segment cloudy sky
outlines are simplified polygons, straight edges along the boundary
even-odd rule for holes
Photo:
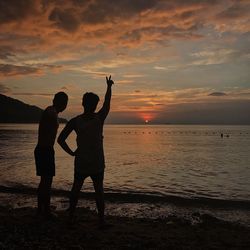
[[[90,91],[97,93],[102,100],[106,89],[105,76],[111,74],[114,80],[112,107],[108,122],[143,123],[146,119],[154,123],[164,122],[183,123],[250,123],[250,20],[250,0],[0,0],[0,93],[4,94],[31,104],[44,108],[50,104],[54,93],[61,91],[67,92],[70,99],[68,107],[62,116],[70,118],[82,112],[81,99],[83,92]]]

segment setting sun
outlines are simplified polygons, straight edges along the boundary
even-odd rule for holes
[[[146,124],[151,123],[153,119],[154,121],[155,117],[155,114],[150,113],[146,112],[144,112],[139,114],[138,114],[141,119],[141,121],[145,123]]]

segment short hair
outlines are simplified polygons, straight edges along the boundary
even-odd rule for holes
[[[53,100],[53,104],[63,104],[67,102],[68,100],[68,95],[64,92],[59,92],[57,93],[56,93]]]
[[[98,95],[95,94],[91,92],[86,92],[83,96],[82,100],[82,104],[86,112],[87,111],[94,112],[96,108],[99,101],[99,99]]]

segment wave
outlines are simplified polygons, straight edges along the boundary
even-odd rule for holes
[[[118,203],[116,202],[125,203],[155,203],[170,204],[187,207],[199,207],[204,206],[218,208],[229,208],[246,210],[250,210],[250,201],[246,200],[230,200],[218,199],[202,197],[194,197],[190,198],[178,196],[170,195],[164,195],[148,194],[140,192],[117,192],[111,189],[105,192],[105,200],[111,202]],[[22,185],[8,186],[4,186],[0,185],[0,193],[18,194],[29,195],[36,195],[37,189],[33,187]],[[59,189],[52,189],[52,196],[57,196],[68,197],[70,192],[65,190]],[[80,198],[90,199],[94,199],[94,192],[81,192]]]

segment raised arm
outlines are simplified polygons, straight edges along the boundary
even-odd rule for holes
[[[102,107],[98,113],[103,117],[104,120],[108,114],[110,109],[110,105],[112,93],[112,86],[114,83],[112,79],[111,78],[111,74],[108,79],[108,77],[106,77],[107,88],[105,96],[104,102]]]
[[[71,121],[69,121],[61,132],[57,140],[58,144],[64,149],[65,153],[66,151],[69,155],[74,156],[75,154],[76,153],[72,151],[66,142],[66,140],[69,135],[73,130],[74,128],[72,119]]]

